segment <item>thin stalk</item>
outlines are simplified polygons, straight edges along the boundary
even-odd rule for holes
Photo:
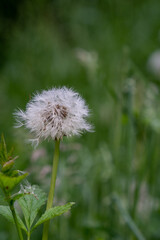
[[[27,240],[30,240],[30,232],[28,232]]]
[[[56,181],[57,171],[58,167],[59,155],[59,150],[60,140],[55,140],[55,150],[53,160],[52,174],[51,179],[50,188],[48,198],[46,210],[47,210],[51,208],[53,204],[54,193]],[[50,221],[48,221],[44,223],[43,233],[42,240],[48,240],[49,225]]]
[[[9,204],[10,209],[12,213],[13,217],[16,227],[18,234],[20,240],[23,240],[23,236],[21,230],[21,228],[19,227],[17,218],[13,203],[11,201]]]

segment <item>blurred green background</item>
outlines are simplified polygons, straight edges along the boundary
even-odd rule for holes
[[[55,204],[62,204],[68,201],[75,201],[76,203],[70,214],[56,218],[51,224],[50,239],[61,240],[160,240],[160,80],[160,20],[160,0],[81,0],[77,1],[69,0],[20,0],[0,0],[0,132],[4,133],[8,146],[14,146],[15,152],[19,157],[16,163],[16,167],[24,171],[30,172],[29,180],[34,184],[39,184],[47,193],[49,188],[50,169],[54,147],[53,142],[43,142],[34,150],[26,141],[30,134],[24,129],[13,129],[15,122],[13,114],[18,107],[24,109],[34,92],[53,87],[65,86],[71,87],[85,98],[91,110],[90,122],[95,126],[95,133],[88,133],[79,138],[65,139],[61,145],[61,155],[56,190]],[[17,234],[15,228],[0,216],[0,240],[17,240]],[[35,240],[41,239],[42,229],[40,226],[31,238]]]

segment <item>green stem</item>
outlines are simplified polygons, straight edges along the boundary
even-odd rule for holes
[[[50,187],[48,198],[46,210],[50,209],[52,207],[53,203],[54,194],[56,179],[58,166],[59,156],[59,150],[60,140],[56,140],[55,143],[55,149],[53,161],[52,173]],[[42,240],[48,240],[48,236],[49,226],[50,221],[48,221],[44,223],[43,233]]]
[[[21,230],[21,228],[19,227],[17,218],[16,213],[14,208],[14,204],[11,202],[10,201],[9,206],[11,211],[14,219],[15,224],[17,229],[18,235],[20,240],[23,240],[23,236]]]
[[[27,240],[30,240],[30,232],[28,232],[28,235]]]

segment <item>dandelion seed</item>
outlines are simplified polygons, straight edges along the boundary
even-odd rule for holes
[[[29,129],[31,133],[33,133],[35,138],[30,140],[33,144],[37,145],[42,140],[49,138],[56,140],[62,139],[65,136],[70,137],[68,136],[78,135],[85,131],[92,131],[92,127],[86,120],[89,114],[89,110],[84,101],[79,95],[79,94],[70,89],[64,87],[62,88],[54,88],[48,91],[44,91],[40,94],[36,94],[30,102],[26,105],[26,111],[18,110],[15,114],[17,123],[17,127],[24,126]]]

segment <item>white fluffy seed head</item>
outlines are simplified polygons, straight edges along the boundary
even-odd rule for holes
[[[57,139],[61,139],[65,136],[70,137],[68,136],[78,135],[85,131],[92,131],[92,127],[86,120],[89,114],[89,110],[84,101],[79,95],[71,89],[65,87],[61,88],[54,88],[48,91],[44,91],[40,94],[35,94],[32,100],[28,103],[26,107],[26,111],[18,110],[15,114],[17,124],[16,127],[20,127],[24,125],[27,128],[33,133],[35,138],[30,140],[33,144],[34,142],[37,146],[40,141],[48,138]]]

